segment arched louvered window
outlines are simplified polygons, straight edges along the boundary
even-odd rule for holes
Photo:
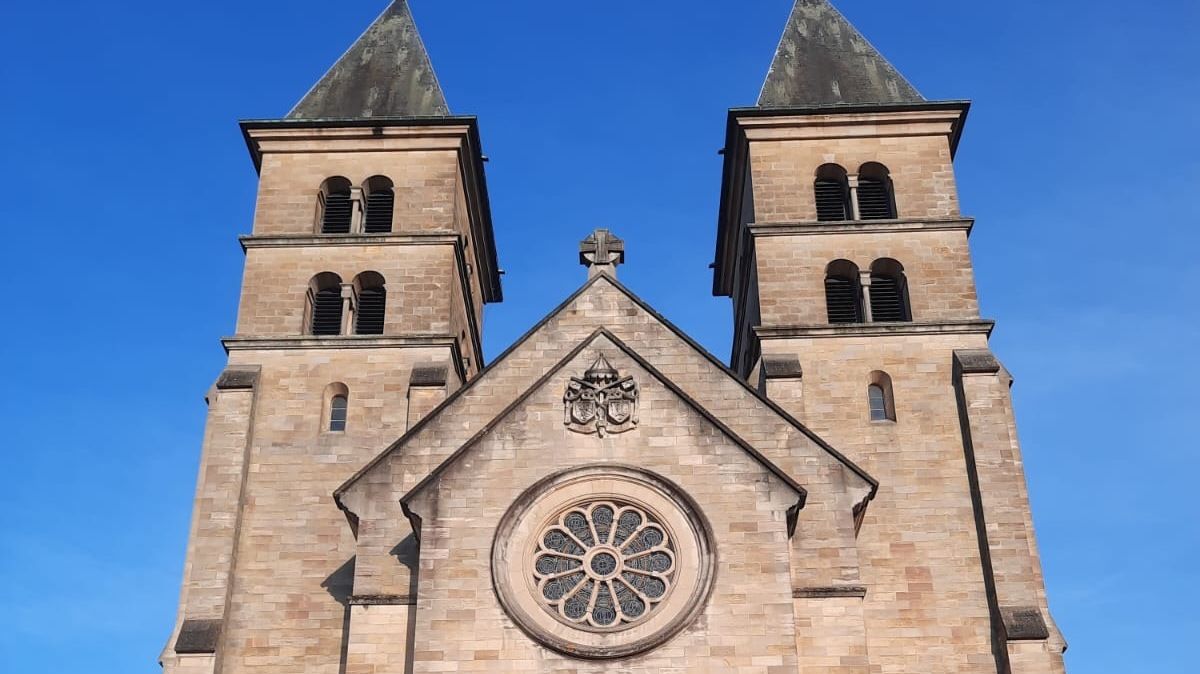
[[[862,298],[858,267],[847,260],[839,260],[830,264],[826,273],[825,285],[828,321],[832,324],[842,324],[859,323],[863,321]]]
[[[868,392],[868,407],[871,421],[896,421],[896,416],[891,377],[883,372],[877,371],[870,374]]]
[[[320,230],[322,234],[350,234],[353,215],[353,207],[350,181],[342,177],[336,177],[326,180],[321,189]]]
[[[892,219],[897,218],[891,177],[889,170],[881,164],[872,162],[864,165],[860,168],[859,173],[857,192],[860,218],[864,220],[879,219]]]
[[[330,405],[329,432],[344,432],[346,428],[348,409],[348,397],[345,395],[335,395],[331,400]]]
[[[356,278],[354,284],[358,298],[355,316],[355,333],[359,335],[380,335],[384,334],[386,305],[386,290],[384,278],[376,272],[364,272]]]
[[[872,319],[875,322],[904,322],[911,321],[906,280],[902,265],[895,260],[884,258],[872,263],[871,272],[870,299]]]
[[[817,216],[818,221],[843,221],[852,219],[849,185],[846,170],[837,164],[825,164],[818,169],[814,187]]]
[[[309,334],[317,336],[333,336],[341,334],[343,307],[341,280],[336,274],[326,272],[316,276],[310,284],[309,297]]]
[[[377,176],[368,180],[365,186],[365,194],[364,233],[390,233],[393,228],[393,218],[395,197],[393,184],[387,177]]]

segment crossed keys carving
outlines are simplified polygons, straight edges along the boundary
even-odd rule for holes
[[[585,373],[583,378],[572,378],[564,395],[565,424],[570,430],[583,434],[596,434],[603,438],[608,434],[620,434],[633,429],[639,423],[638,412],[639,387],[632,377],[621,378],[616,370],[601,354],[592,366]]]

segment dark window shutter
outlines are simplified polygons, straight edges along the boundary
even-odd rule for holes
[[[841,181],[825,179],[816,180],[815,187],[817,217],[819,221],[844,221],[850,219],[847,186]]]
[[[312,334],[318,336],[333,336],[341,334],[342,310],[343,304],[340,288],[335,287],[318,291],[313,298],[312,325]]]
[[[386,290],[382,288],[369,288],[364,290],[359,294],[356,321],[356,334],[363,335],[382,335],[384,331],[386,299]]]
[[[860,178],[858,189],[858,198],[860,217],[865,220],[874,219],[891,219],[896,217],[893,208],[888,182],[877,178]]]
[[[877,275],[872,277],[870,291],[872,320],[876,322],[901,322],[909,320],[903,296],[903,290],[900,279],[894,276]]]
[[[364,218],[364,232],[369,233],[388,233],[392,231],[392,224],[394,205],[394,192],[390,189],[372,190],[367,197],[366,204],[366,210]]]
[[[348,234],[351,228],[352,212],[352,202],[350,192],[338,192],[325,195],[325,200],[322,224],[322,234]]]
[[[842,324],[862,322],[861,306],[859,300],[858,284],[850,279],[835,277],[828,277],[825,281],[828,319],[831,324]]]

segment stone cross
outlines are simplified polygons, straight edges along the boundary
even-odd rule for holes
[[[580,243],[580,263],[588,267],[589,279],[601,273],[606,273],[615,278],[617,274],[616,267],[625,262],[624,247],[624,242],[606,229],[597,229]]]

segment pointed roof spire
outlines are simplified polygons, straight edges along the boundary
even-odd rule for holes
[[[783,107],[800,107],[835,104],[868,104],[917,103],[926,101],[916,90],[853,26],[828,0],[797,0],[778,48],[758,102],[760,108]]]
[[[288,115],[288,119],[358,119],[386,117],[449,116],[449,108],[406,1],[395,0],[297,105]]]

